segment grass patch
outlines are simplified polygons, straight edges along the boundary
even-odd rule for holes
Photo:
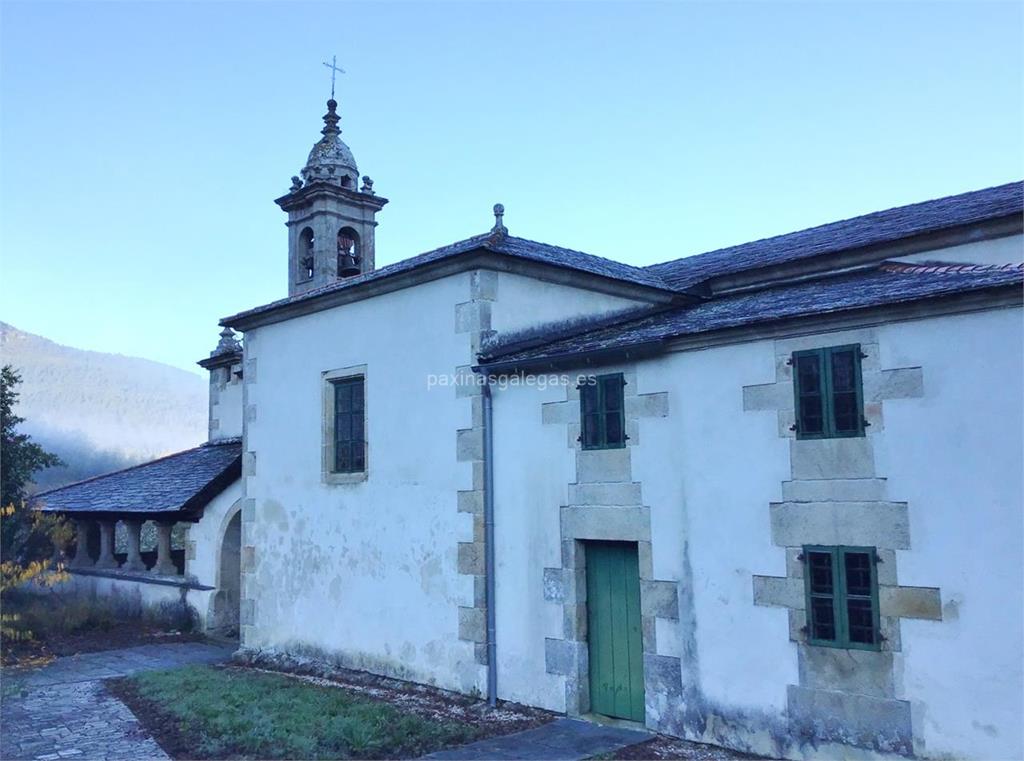
[[[321,686],[282,676],[243,669],[195,666],[167,671],[140,673],[114,686],[114,692],[125,698],[142,722],[160,741],[166,751],[176,758],[214,759],[242,757],[276,759],[410,758],[475,739],[480,730],[466,723],[432,721],[340,688]]]

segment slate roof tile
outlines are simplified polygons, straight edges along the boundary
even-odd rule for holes
[[[222,323],[229,324],[239,319],[271,311],[280,307],[377,281],[433,263],[480,250],[502,254],[516,258],[580,271],[634,284],[667,291],[671,290],[657,275],[643,268],[574,250],[511,236],[494,236],[489,233],[472,237],[380,268],[364,274],[344,279],[306,292],[245,311],[224,319]]]
[[[1024,182],[1015,182],[999,186],[881,211],[808,229],[644,267],[639,267],[574,250],[511,236],[495,236],[489,233],[468,238],[360,275],[244,311],[221,320],[226,324],[326,294],[350,289],[474,251],[483,250],[597,275],[625,282],[667,291],[689,291],[710,278],[867,246],[887,243],[920,234],[929,233],[1020,213],[1024,204]]]
[[[920,234],[929,233],[1021,213],[1024,208],[1024,182],[1014,182],[985,189],[880,211],[799,231],[649,266],[646,270],[661,278],[671,287],[682,290],[695,286],[711,278],[832,253],[891,242]]]
[[[103,475],[35,495],[33,502],[37,508],[46,511],[75,513],[110,512],[151,513],[155,515],[199,510],[241,475],[241,440],[236,439],[207,444],[126,469]]]
[[[694,306],[675,307],[590,330],[583,329],[570,337],[556,331],[549,342],[540,344],[533,338],[531,346],[492,344],[479,362],[484,366],[529,365],[589,352],[619,349],[724,329],[797,317],[826,314],[919,300],[1001,286],[1020,285],[1024,279],[1024,265],[1007,267],[973,267],[966,271],[954,265],[938,269],[928,266],[907,267],[904,263],[887,262],[871,269],[849,274],[716,298]]]

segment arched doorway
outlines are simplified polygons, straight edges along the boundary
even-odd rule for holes
[[[213,601],[212,620],[208,628],[216,635],[237,638],[239,631],[240,585],[241,510],[238,510],[227,524],[220,547],[217,588]]]

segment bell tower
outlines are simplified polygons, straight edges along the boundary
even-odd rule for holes
[[[374,193],[372,180],[364,175],[360,187],[358,169],[351,151],[341,139],[336,100],[328,99],[321,139],[313,146],[300,177],[293,177],[290,192],[274,201],[288,214],[289,270],[289,297],[374,270],[374,245],[375,215],[388,201]]]

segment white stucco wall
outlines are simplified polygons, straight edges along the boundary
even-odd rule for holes
[[[883,366],[922,366],[924,375],[924,399],[887,402],[884,433],[876,450],[879,472],[888,478],[892,497],[909,502],[912,550],[899,553],[900,583],[941,588],[943,622],[902,621],[903,663],[902,693],[914,706],[915,733],[921,733],[927,755],[990,759],[1020,758],[1024,753],[1021,718],[1024,714],[1024,599],[1022,595],[1024,526],[1021,464],[1024,460],[1021,425],[1024,414],[1022,310],[1010,309],[885,326],[879,330]]]
[[[492,328],[500,334],[511,333],[535,326],[581,316],[601,316],[643,305],[643,301],[538,280],[533,278],[510,273],[498,273],[498,297],[492,312]]]
[[[342,653],[352,665],[468,691],[479,687],[472,649],[457,638],[458,605],[472,605],[472,588],[456,572],[458,541],[470,541],[455,498],[470,477],[455,459],[455,429],[469,427],[468,409],[451,388],[428,390],[427,374],[448,374],[469,358],[466,336],[454,333],[454,305],[468,299],[468,273],[247,332],[247,360],[256,362],[256,380],[247,372],[247,405],[255,405],[256,415],[247,425],[245,450],[255,453],[255,466],[246,482],[246,498],[253,500],[253,521],[243,523],[243,544],[256,548],[254,636],[245,646],[316,652],[328,657]],[[366,432],[368,443],[368,479],[359,483],[328,485],[321,478],[323,371],[366,365]]]
[[[496,626],[498,634],[498,697],[558,711],[566,710],[562,677],[545,673],[545,637],[562,637],[562,606],[546,603],[543,592],[543,568],[561,566],[559,507],[567,502],[567,486],[575,469],[574,454],[567,444],[566,427],[541,424],[541,403],[564,400],[566,392],[560,386],[546,389],[521,387],[493,391],[495,431],[494,446],[496,597]]]
[[[473,427],[470,399],[451,385],[430,387],[427,377],[447,375],[474,362],[467,323],[488,312],[491,319],[478,327],[508,330],[529,323],[602,312],[629,304],[627,300],[537,282],[505,273],[486,273],[474,291],[469,272],[246,332],[246,498],[253,515],[243,521],[243,546],[253,546],[254,563],[242,594],[254,601],[251,625],[243,620],[244,646],[308,654],[357,667],[469,692],[485,690],[485,671],[475,660],[473,642],[459,640],[459,608],[474,606],[473,577],[458,573],[458,543],[474,541],[472,515],[458,512],[457,492],[472,489],[472,464],[456,460],[456,431]],[[323,372],[365,366],[368,477],[355,483],[327,484],[321,474]],[[463,308],[475,295],[489,303],[480,310]]]
[[[941,588],[943,621],[901,619],[902,648],[895,658],[896,699],[911,701],[916,752],[924,757],[1015,758],[1021,757],[1022,673],[1022,502],[1022,310],[1003,309],[876,326],[882,368],[922,367],[924,396],[884,401],[884,428],[872,432],[878,477],[887,478],[890,499],[909,502],[911,549],[898,552],[898,584]],[[639,420],[639,442],[632,449],[632,478],[642,483],[643,504],[650,506],[654,578],[681,581],[691,575],[695,626],[657,618],[658,653],[683,655],[684,678],[696,683],[708,709],[759,730],[786,729],[787,685],[799,684],[796,643],[790,641],[786,610],[753,605],[751,575],[786,576],[784,550],[772,544],[768,503],[781,501],[781,483],[790,478],[789,439],[780,437],[776,412],[744,411],[743,386],[776,382],[774,340],[677,353],[638,364],[639,393],[668,392],[669,416]],[[559,565],[559,506],[566,504],[566,485],[575,480],[575,463],[562,426],[541,423],[541,403],[565,399],[564,391],[516,387],[495,394],[495,475],[499,696],[559,710],[565,707],[560,678],[545,672],[544,637],[562,637],[561,608],[544,600],[542,567]],[[697,645],[692,658],[686,656],[684,642],[692,634]]]
[[[187,548],[185,574],[201,585],[217,587],[220,546],[229,520],[240,507],[240,500],[242,496],[242,482],[237,480],[207,504],[200,521],[190,525],[186,542],[195,542],[194,551]]]
[[[196,591],[176,585],[154,583],[131,578],[119,578],[114,575],[90,575],[70,572],[67,579],[50,588],[35,590],[42,594],[53,593],[84,598],[95,598],[121,606],[129,613],[137,615],[140,611],[159,609],[162,605],[172,610],[180,609],[181,603],[192,604]]]
[[[186,542],[186,556],[185,575],[196,583],[213,589],[205,590],[193,590],[189,592],[189,603],[196,609],[202,628],[206,629],[211,612],[212,599],[222,582],[219,571],[221,548],[228,522],[241,507],[242,484],[240,478],[214,498],[205,508],[201,520],[190,525]]]
[[[741,385],[774,380],[774,352],[770,340],[678,354],[638,366],[641,392],[669,392],[669,418],[642,422],[641,441],[635,451],[633,474],[643,485],[644,502],[652,507],[653,558],[656,578],[685,580],[687,552],[693,579],[694,612],[697,628],[696,677],[706,701],[718,707],[771,715],[786,707],[786,685],[798,681],[785,613],[752,606],[751,573],[784,574],[784,553],[770,542],[768,503],[780,500],[781,482],[789,477],[788,441],[778,438],[775,417],[743,412]],[[661,628],[671,631],[676,626],[664,621]]]
[[[235,374],[242,369],[237,363],[229,368],[221,367],[215,368],[211,371],[210,402],[210,441],[238,437],[243,435],[242,409],[243,405],[243,381]]]

